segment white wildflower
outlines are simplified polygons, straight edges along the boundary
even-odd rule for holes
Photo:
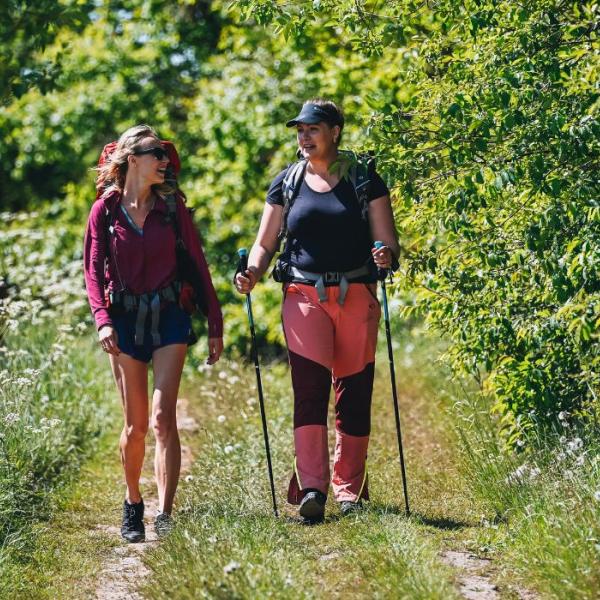
[[[529,466],[525,464],[520,466],[514,471],[512,475],[514,479],[520,480],[524,478],[527,474],[529,470]]]
[[[600,502],[600,489],[599,489],[597,490],[596,490],[593,496],[596,501],[599,502]]]
[[[194,479],[195,478],[191,475],[187,475],[185,478],[185,482],[189,483],[193,481]]]
[[[19,414],[11,412],[12,413],[7,413],[4,417],[4,421],[7,425],[11,425],[19,421],[21,419],[20,418]]]
[[[252,406],[252,405],[256,404],[256,399],[251,397],[247,399],[246,403],[248,406]]]
[[[218,377],[221,379],[227,379],[228,377],[228,376],[227,372],[223,371],[221,371],[218,373]]]
[[[224,450],[225,454],[229,454],[233,452],[234,450],[234,446],[230,445],[226,445],[224,448]]]
[[[576,452],[583,447],[583,441],[579,438],[573,438],[575,439],[571,440],[567,443],[567,451],[572,454]]]
[[[226,420],[226,416],[224,415],[219,415],[217,419],[218,422],[220,423],[224,423]]]
[[[223,569],[223,570],[225,574],[229,574],[240,568],[241,565],[237,562],[236,561],[232,561],[226,565]]]
[[[558,415],[558,419],[561,421],[565,421],[568,417],[569,413],[565,411],[561,411]]]
[[[531,466],[527,464],[523,464],[518,467],[515,471],[508,476],[506,481],[513,484],[518,483],[524,483],[535,480],[539,476],[541,472],[539,468]]]

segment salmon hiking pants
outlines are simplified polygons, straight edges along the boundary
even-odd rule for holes
[[[290,283],[285,286],[282,319],[288,349],[294,395],[294,424],[295,466],[288,492],[288,502],[299,505],[304,495],[304,489],[313,488],[327,494],[330,480],[330,469],[327,427],[328,402],[332,383],[335,391],[336,439],[331,483],[336,501],[368,499],[366,461],[370,430],[370,416],[376,343],[381,310],[376,295],[376,284],[350,283],[343,306],[338,304],[339,286],[326,287],[327,301],[319,302],[317,291],[313,286],[299,283]]]

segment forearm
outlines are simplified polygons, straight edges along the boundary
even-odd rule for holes
[[[250,251],[248,262],[248,268],[253,271],[258,281],[261,278],[267,270],[273,256],[273,253],[263,246],[256,242],[255,242]]]

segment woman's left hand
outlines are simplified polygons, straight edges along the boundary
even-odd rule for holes
[[[214,364],[218,361],[223,350],[223,337],[216,337],[214,338],[209,338],[208,342],[209,352],[209,356],[206,362],[210,365]]]
[[[390,248],[387,246],[383,246],[380,248],[372,248],[372,253],[374,261],[377,267],[381,269],[387,269],[391,268],[392,264],[392,254]]]

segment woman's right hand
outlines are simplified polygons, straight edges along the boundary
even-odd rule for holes
[[[120,350],[117,344],[118,342],[118,336],[116,331],[112,326],[106,325],[99,330],[99,342],[103,350],[108,353],[117,356],[120,354]]]
[[[244,294],[249,294],[256,284],[258,278],[254,270],[249,268],[245,272],[241,272],[237,273],[234,280],[236,289],[239,293]]]

